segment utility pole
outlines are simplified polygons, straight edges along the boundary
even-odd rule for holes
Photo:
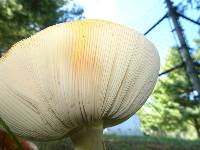
[[[180,24],[179,19],[179,14],[177,12],[175,7],[173,7],[171,0],[165,0],[166,4],[167,4],[168,12],[169,17],[171,17],[173,23],[181,46],[180,51],[180,53],[182,57],[186,67],[186,71],[189,77],[195,91],[196,90],[198,93],[198,97],[200,94],[200,80],[199,80],[197,72],[191,56],[190,57],[189,49],[186,42],[184,35],[182,31],[183,31]]]

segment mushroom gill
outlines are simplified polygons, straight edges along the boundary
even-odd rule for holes
[[[76,149],[103,149],[102,140],[103,128],[115,125],[129,118],[144,104],[154,87],[158,76],[159,68],[159,57],[155,47],[142,35],[133,30],[121,25],[101,20],[84,20],[58,24],[41,31],[30,37],[15,44],[9,51],[7,55],[0,60],[0,116],[17,135],[43,140],[53,140],[67,136],[71,137]]]

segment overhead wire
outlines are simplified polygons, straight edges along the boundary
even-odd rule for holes
[[[159,49],[162,49],[166,51],[165,55],[166,54],[168,49],[170,49],[170,47],[178,47],[179,49],[180,45],[177,36],[172,32],[174,32],[174,28],[172,24],[171,20],[168,16],[167,19],[162,20],[161,24],[155,26],[155,28],[146,35],[146,37],[155,43]],[[143,15],[142,15],[141,19],[134,24],[138,30],[143,31],[145,31],[153,26],[158,19],[161,19],[158,17],[162,17],[162,14],[167,13],[167,9],[165,5],[164,0],[163,1],[159,1],[159,2],[154,4],[153,7],[152,7],[146,11],[147,13]],[[185,34],[189,34],[188,31],[188,29],[185,29],[185,23],[184,23],[183,28],[185,30]],[[182,25],[182,23],[184,18],[181,18],[180,21]],[[193,28],[193,26],[191,25],[186,25],[190,27],[188,28]],[[193,33],[190,32],[190,34],[192,34],[196,31],[193,31]],[[196,17],[192,17],[193,20]],[[191,43],[191,40],[189,40],[189,43]],[[187,20],[185,20],[185,21],[189,21]],[[168,23],[165,22],[167,21]]]
[[[160,8],[164,5],[160,4],[163,2],[161,1],[158,2],[160,3],[157,3],[152,7],[146,11],[147,13],[141,16],[140,19],[141,20],[138,20],[136,24],[133,25],[135,26],[141,30],[141,27],[143,28],[142,30],[146,30],[144,29],[149,28],[149,25],[150,27],[152,23],[155,19],[155,21],[159,18],[158,14],[162,14],[162,10],[164,10]]]
[[[174,25],[173,27],[170,17],[169,19],[169,17],[167,18],[170,28],[171,28],[171,32],[170,32],[172,35],[174,39],[175,43],[175,47],[180,47],[179,44],[178,40],[174,33],[175,31]]]

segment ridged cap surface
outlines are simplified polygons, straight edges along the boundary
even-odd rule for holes
[[[7,123],[14,132],[22,136],[48,140],[49,139],[56,139],[66,135],[73,130],[78,130],[79,127],[85,124],[91,124],[94,122],[102,122],[105,127],[115,125],[131,116],[144,104],[154,87],[158,76],[159,66],[159,57],[155,47],[142,35],[131,29],[114,23],[98,20],[86,20],[55,25],[41,31],[27,39],[21,41],[14,45],[4,57],[0,59],[0,115]]]

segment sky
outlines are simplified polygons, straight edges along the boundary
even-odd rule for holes
[[[107,0],[79,0],[84,9],[84,14],[87,19],[102,19],[111,21],[125,25],[136,30],[141,33],[145,33],[151,26],[166,14],[167,10],[164,0]],[[154,29],[148,34],[146,36],[156,47],[159,53],[161,62],[161,66],[164,65],[165,59],[170,48],[170,47],[178,45],[177,37],[174,37],[172,33],[171,34],[172,28],[172,23],[169,19],[165,19]],[[187,36],[187,40],[191,47],[195,48],[196,44],[192,40],[196,38],[200,38],[198,34],[199,27],[181,18],[181,22],[183,26],[184,31]],[[139,122],[139,121],[133,117],[133,120],[129,120],[118,126],[113,128],[113,130],[118,130],[118,128],[122,128],[126,129],[128,125],[133,128],[133,122],[135,122],[135,128]],[[190,16],[192,18],[196,20],[200,13],[194,10],[195,11],[186,11],[186,15]],[[175,0],[174,3],[176,5],[182,0]]]
[[[166,6],[163,0],[107,0],[78,0],[84,8],[85,13],[84,14],[86,18],[91,19],[102,19],[111,21],[125,25],[138,31],[139,32],[144,33],[158,20],[167,12]],[[165,20],[151,32],[146,36],[149,40],[153,42],[157,48],[161,59],[161,65],[164,65],[165,59],[169,48],[178,44],[174,39],[173,35],[170,31],[172,30],[169,24],[169,20],[165,18]],[[193,26],[195,25],[186,21],[185,20],[184,24],[186,28],[189,28],[189,31],[187,31],[187,36],[191,39],[198,38],[197,30],[198,32],[198,26]],[[199,13],[193,11],[188,14],[196,19]],[[181,0],[175,0],[174,4],[178,4]],[[189,41],[193,48],[195,43]]]

